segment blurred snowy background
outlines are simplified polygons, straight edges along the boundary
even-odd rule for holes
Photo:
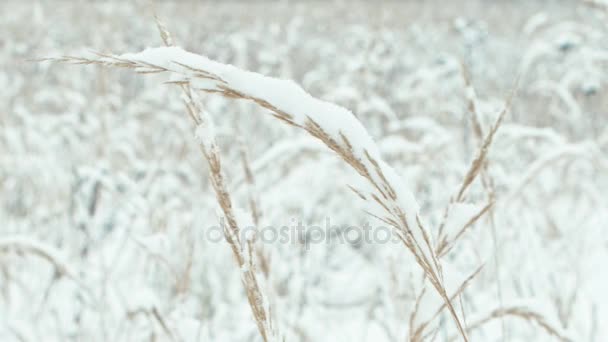
[[[383,156],[410,184],[433,233],[476,151],[477,141],[471,124],[462,65],[470,72],[482,128],[489,128],[521,72],[520,90],[490,152],[488,168],[496,190],[496,206],[469,230],[446,258],[451,267],[467,275],[484,262],[485,266],[460,297],[472,341],[555,341],[539,320],[510,316],[490,320],[478,328],[473,325],[501,307],[528,308],[577,341],[608,341],[608,232],[608,7],[597,1],[430,1],[426,2],[266,1],[141,1],[31,1],[3,0],[0,7],[0,341],[256,341],[260,339],[240,282],[240,274],[226,243],[209,241],[206,231],[219,223],[217,204],[178,90],[159,79],[93,66],[74,66],[32,62],[28,59],[94,50],[121,53],[162,45],[153,18],[155,11],[166,23],[178,45],[217,60],[272,76],[294,80],[311,94],[351,109],[379,144]],[[392,243],[308,243],[306,235],[286,243],[267,243],[261,246],[269,264],[262,274],[277,328],[287,341],[405,341],[420,286],[420,270],[403,245]],[[376,225],[345,185],[355,183],[357,176],[327,149],[303,133],[277,123],[254,106],[207,95],[203,100],[216,122],[229,187],[239,207],[248,211],[248,192],[255,192],[262,215],[262,225],[277,227],[299,220],[308,225]],[[477,180],[465,204],[456,206],[450,223],[455,229],[489,199]],[[256,181],[253,191],[245,184],[239,153],[246,148]],[[456,337],[448,315],[436,320],[438,342]]]

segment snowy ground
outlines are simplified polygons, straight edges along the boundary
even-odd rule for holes
[[[35,58],[65,55],[89,55],[90,50],[123,54],[163,45],[153,17],[154,11],[163,19],[178,45],[216,61],[277,78],[292,80],[313,96],[352,110],[361,126],[347,112],[297,96],[298,90],[213,64],[195,62],[219,72],[240,91],[266,99],[304,124],[307,114],[341,142],[339,132],[344,133],[365,165],[372,168],[361,147],[378,146],[369,153],[381,164],[399,194],[412,193],[434,246],[444,233],[451,237],[492,200],[493,206],[462,235],[441,261],[446,287],[451,292],[483,263],[484,267],[453,301],[472,341],[608,341],[608,277],[604,271],[608,256],[608,10],[601,2],[567,1],[291,2],[159,2],[153,9],[149,1],[7,1],[0,2],[0,263],[0,341],[261,341],[241,280],[242,273],[218,227],[223,219],[198,142],[208,143],[205,130],[198,141],[177,86],[166,84],[167,75],[137,75],[131,70],[30,61]],[[201,94],[202,103],[213,119],[227,185],[243,228],[250,220],[250,198],[255,198],[260,214],[259,230],[268,234],[258,241],[257,273],[276,334],[288,341],[403,341],[438,308],[433,288],[404,244],[384,237],[391,232],[346,185],[365,190],[361,177],[335,153],[302,130],[283,124],[257,105],[212,94]],[[482,175],[477,177],[458,204],[453,202],[480,144],[468,99],[473,99],[483,136],[489,132],[520,74],[519,90],[493,140]],[[424,340],[463,340],[446,309],[430,322]],[[242,150],[247,153],[255,184],[248,183],[242,164]],[[471,76],[471,87],[464,82],[462,64]],[[409,214],[414,203],[400,202]],[[207,90],[208,80],[193,85]]]

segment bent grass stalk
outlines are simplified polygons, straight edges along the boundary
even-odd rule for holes
[[[226,188],[222,172],[220,152],[215,140],[213,131],[209,129],[211,124],[209,115],[205,112],[189,84],[180,84],[184,97],[184,102],[189,115],[197,126],[197,135],[204,133],[204,137],[198,136],[201,150],[208,164],[210,171],[210,179],[215,192],[217,201],[225,216],[229,227],[225,227],[224,236],[229,244],[242,274],[241,278],[259,333],[264,341],[268,342],[273,335],[271,317],[264,304],[264,297],[260,288],[255,271],[254,258],[252,252],[254,246],[249,240],[244,243],[240,240],[239,226],[233,209],[230,195]],[[159,18],[155,17],[158,29],[165,45],[170,46],[174,44],[170,33]],[[252,206],[252,213],[254,220],[258,220],[257,211]]]

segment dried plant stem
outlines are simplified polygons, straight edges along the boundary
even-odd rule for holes
[[[92,292],[82,281],[78,276],[76,271],[72,269],[68,263],[60,257],[58,253],[54,248],[43,243],[32,240],[28,238],[17,236],[0,238],[0,252],[13,250],[23,254],[28,254],[35,255],[51,263],[55,269],[56,275],[64,276],[74,281],[82,292],[87,295],[87,298],[94,299]]]
[[[537,324],[550,335],[551,335],[564,342],[570,342],[573,340],[565,335],[560,329],[555,327],[547,321],[547,319],[539,313],[524,307],[520,307],[514,306],[515,307],[500,308],[493,311],[485,317],[471,323],[467,328],[468,331],[472,331],[481,327],[485,324],[493,320],[504,317],[510,316],[522,319]],[[459,337],[457,336],[451,336],[448,341],[454,341]]]
[[[256,195],[256,188],[253,173],[251,169],[246,146],[242,139],[239,143],[239,154],[245,177],[248,193],[248,200],[253,222],[256,227],[259,227],[261,214],[259,203],[259,199]],[[255,250],[256,256],[260,270],[266,279],[268,279],[270,272],[269,268],[270,264],[268,258],[264,252],[262,245],[258,244],[259,245],[249,247]]]
[[[464,178],[460,188],[455,198],[456,203],[463,200],[465,192],[482,169],[494,137],[498,129],[502,123],[506,114],[511,107],[512,101],[518,88],[519,78],[518,78],[513,89],[500,113],[484,139],[479,149],[475,158],[472,162]],[[480,127],[478,122],[475,126],[479,126],[476,130]]]
[[[450,204],[464,201],[466,192],[478,175],[482,174],[482,181],[484,188],[489,189],[492,180],[487,177],[487,155],[495,135],[502,123],[506,114],[511,107],[512,101],[517,91],[520,77],[518,76],[510,94],[504,106],[489,131],[483,139],[478,149],[476,156],[472,161],[457,192],[451,199]],[[444,231],[445,224],[449,216],[449,204],[445,209],[442,221],[440,224],[438,234],[438,244],[435,249],[437,254],[443,256],[448,245],[453,245],[462,235],[467,228],[483,215],[486,211],[492,207],[495,201],[492,195],[490,196],[489,202],[479,214],[475,216],[473,221],[469,225],[465,225],[452,240],[448,241]],[[480,140],[483,133],[478,117],[477,112],[476,105],[474,100],[475,96],[474,90],[470,83],[467,75],[465,72],[465,81],[467,91],[468,107],[471,112],[471,119],[473,123],[473,131]]]
[[[496,286],[499,305],[503,308],[504,304],[500,279],[500,268],[498,244],[495,220],[494,215],[494,204],[496,201],[496,193],[493,179],[489,171],[489,162],[487,158],[484,161],[481,172],[481,178],[482,184],[487,194],[489,203],[488,212],[490,226],[493,246],[494,251],[493,258],[495,269]],[[476,138],[480,146],[483,142],[483,130],[480,123],[478,110],[476,104],[476,95],[468,69],[463,63],[462,68],[462,73],[466,88],[466,92],[470,116]],[[501,318],[502,339],[505,340],[506,336],[506,325],[504,319]]]
[[[215,191],[217,200],[224,214],[228,224],[224,231],[224,235],[231,248],[233,254],[242,273],[241,277],[245,290],[258,330],[264,341],[268,342],[272,335],[270,318],[264,305],[264,298],[256,277],[252,251],[251,240],[244,244],[240,240],[240,230],[233,209],[231,199],[226,187],[222,173],[222,167],[219,149],[213,136],[206,137],[200,137],[200,148],[209,166],[211,183]],[[201,107],[188,83],[182,83],[180,86],[185,96],[185,105],[196,126],[204,129],[209,123],[210,117],[205,117],[205,113]],[[156,17],[157,26],[165,45],[172,46],[172,41],[171,35],[163,23]],[[210,130],[196,133],[213,134]]]
[[[410,323],[411,331],[413,331],[410,336],[412,341],[421,341],[426,339],[424,338],[433,333],[432,331],[425,334],[426,329],[432,321],[438,317],[441,312],[445,309],[447,305],[446,302],[438,308],[428,321],[422,323],[415,328],[412,323]],[[481,265],[472,273],[467,277],[455,292],[451,295],[450,300],[452,301],[463,293],[470,281],[478,275],[483,268],[483,265]],[[420,298],[424,293],[423,291],[417,301],[414,312],[416,312],[418,309]],[[410,317],[410,322],[414,322],[414,319]]]

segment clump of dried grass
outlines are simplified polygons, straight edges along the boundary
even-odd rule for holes
[[[381,163],[364,148],[364,159],[359,158],[352,147],[357,141],[351,141],[342,131],[337,138],[327,133],[320,123],[308,116],[304,122],[297,122],[294,116],[282,110],[265,99],[241,92],[209,70],[203,70],[175,61],[176,64],[187,70],[187,77],[210,80],[218,84],[217,88],[203,90],[212,93],[217,93],[226,97],[251,101],[269,110],[272,116],[290,125],[304,130],[325,144],[367,181],[374,190],[369,195],[350,187],[362,200],[374,203],[382,208],[385,213],[381,216],[371,214],[394,228],[406,248],[410,251],[432,285],[444,302],[464,340],[468,340],[464,326],[452,303],[451,297],[443,282],[442,268],[433,247],[431,237],[417,213],[412,217],[406,215],[407,209],[400,206],[397,193],[386,175]],[[239,229],[232,207],[230,196],[225,186],[221,170],[221,163],[217,145],[202,145],[202,151],[210,167],[212,184],[216,192],[216,196],[228,223],[228,230],[225,234],[240,267],[248,267],[246,260],[239,247],[243,244],[239,239]],[[99,54],[99,59],[66,56],[54,60],[78,64],[95,64],[133,69],[141,74],[169,72],[177,73],[165,67],[143,61],[123,58],[111,55]],[[260,304],[262,296],[252,268],[247,268],[244,279],[249,300],[261,333],[265,340],[268,336],[267,329],[268,318]],[[180,86],[186,95],[186,103],[189,115],[198,126],[205,125],[205,121],[202,117],[203,113],[196,100],[188,78],[170,82]]]
[[[372,215],[394,228],[403,244],[412,254],[433,287],[443,300],[464,340],[468,341],[464,326],[452,303],[451,297],[443,282],[442,268],[433,247],[431,237],[417,213],[412,217],[406,215],[407,209],[400,206],[397,193],[386,175],[381,163],[364,148],[364,159],[359,158],[354,151],[353,145],[356,141],[352,141],[341,131],[338,137],[330,136],[320,124],[308,115],[304,122],[297,122],[294,116],[282,110],[265,99],[240,92],[211,71],[203,70],[175,61],[175,63],[188,71],[184,76],[216,82],[218,86],[214,89],[204,89],[210,93],[217,93],[226,97],[251,101],[269,110],[272,116],[292,126],[302,129],[325,144],[367,181],[373,190],[369,195],[352,187],[351,188],[362,200],[376,204],[383,209],[384,215]],[[245,260],[238,246],[242,244],[238,237],[238,225],[232,209],[232,204],[221,174],[221,164],[217,146],[202,146],[203,153],[210,167],[212,184],[216,192],[216,196],[228,222],[228,230],[225,234],[240,267],[245,266]],[[164,66],[138,60],[128,59],[111,55],[99,54],[98,58],[76,57],[69,56],[53,59],[57,61],[79,64],[93,64],[134,69],[139,73],[145,74],[154,73],[179,73]],[[246,281],[251,305],[262,336],[268,336],[262,327],[268,320],[262,309],[256,304],[261,296],[255,275],[252,271],[246,273]],[[170,82],[179,85],[186,95],[188,112],[190,116],[197,125],[205,125],[204,120],[201,116],[202,110],[197,104],[188,78]]]
[[[482,269],[477,269],[462,285],[455,295],[449,295],[443,282],[442,268],[438,258],[445,255],[454,244],[458,238],[490,208],[492,203],[487,205],[464,226],[452,240],[448,241],[446,237],[440,233],[439,244],[434,249],[431,237],[417,213],[415,218],[408,219],[405,208],[400,207],[397,198],[397,193],[380,165],[384,161],[378,161],[364,148],[365,160],[360,159],[354,151],[353,142],[341,131],[338,138],[331,135],[316,121],[309,116],[303,123],[295,120],[294,116],[280,109],[265,99],[241,92],[222,79],[211,71],[198,69],[175,61],[189,72],[184,76],[201,79],[207,79],[218,83],[217,89],[203,89],[211,93],[218,93],[226,97],[251,101],[269,110],[274,117],[292,126],[302,129],[321,141],[370,183],[374,190],[370,195],[351,187],[352,191],[363,200],[377,204],[384,210],[384,215],[371,214],[396,229],[403,244],[413,255],[429,281],[444,301],[444,305],[440,308],[435,317],[445,308],[449,311],[463,339],[468,340],[465,328],[452,303],[453,299],[464,290],[465,285]],[[226,189],[222,175],[219,153],[216,145],[207,146],[203,144],[202,151],[210,167],[212,184],[216,192],[218,201],[228,222],[226,236],[240,267],[247,267],[246,259],[239,247],[243,245],[239,238],[238,224],[233,212],[230,196]],[[172,73],[177,72],[160,65],[108,55],[101,55],[96,59],[77,57],[63,57],[55,60],[79,64],[98,64],[116,67],[131,68],[142,74],[167,72]],[[509,101],[481,145],[477,156],[473,161],[453,201],[463,202],[465,192],[475,179],[482,169],[492,140],[508,109]],[[262,298],[254,271],[247,271],[244,278],[249,300],[261,334],[265,340],[268,334],[265,328],[268,322],[265,310],[257,304]],[[189,115],[198,126],[204,125],[203,112],[196,100],[188,78],[171,82],[180,86],[186,95],[186,103]],[[412,331],[411,339],[415,340],[420,339],[429,323],[427,322]],[[165,43],[170,43],[170,34],[160,26]],[[251,201],[255,220],[257,216],[255,202]],[[481,128],[477,124],[476,130],[479,135]],[[251,176],[247,174],[246,179],[251,180]]]
[[[211,93],[215,93],[231,98],[250,101],[270,111],[271,115],[289,125],[301,129],[322,142],[368,182],[374,191],[368,193],[352,187],[353,192],[363,200],[377,205],[383,209],[382,215],[371,214],[394,228],[405,247],[411,252],[427,279],[445,302],[431,318],[435,319],[444,309],[448,310],[463,340],[468,341],[467,333],[492,319],[508,315],[518,316],[538,323],[551,334],[560,336],[539,314],[515,308],[497,310],[486,320],[466,326],[452,303],[462,293],[468,284],[481,271],[481,266],[468,276],[455,293],[449,294],[444,283],[440,259],[448,253],[462,235],[485,214],[492,209],[494,202],[494,192],[491,178],[487,175],[487,156],[494,137],[508,110],[515,92],[510,95],[505,106],[485,136],[478,118],[473,95],[469,95],[469,109],[472,115],[474,132],[480,143],[478,153],[471,163],[456,194],[452,197],[452,202],[463,202],[467,191],[478,176],[482,174],[482,183],[489,195],[489,202],[461,228],[454,237],[449,237],[442,231],[449,214],[447,207],[435,245],[417,212],[414,216],[399,204],[397,192],[382,166],[383,161],[376,158],[365,149],[363,159],[356,154],[353,145],[357,143],[341,131],[337,137],[329,134],[322,125],[310,116],[302,122],[266,99],[242,92],[210,70],[205,70],[174,61],[182,69],[172,70],[164,66],[138,60],[100,54],[97,58],[77,57],[65,57],[54,59],[58,61],[80,64],[93,64],[129,68],[143,74],[165,72],[182,76],[176,81],[169,82],[181,86],[189,116],[198,127],[203,129],[202,134],[210,134],[205,129],[211,119],[204,111],[190,83],[192,79],[210,80],[218,85],[214,88],[201,90]],[[215,191],[217,200],[226,218],[225,237],[229,244],[238,266],[243,272],[242,279],[250,306],[262,337],[266,342],[274,334],[269,310],[264,303],[264,297],[257,278],[255,258],[261,260],[263,273],[268,276],[268,263],[254,247],[252,241],[240,241],[239,226],[225,182],[219,150],[212,137],[201,138],[201,150],[209,167],[211,183]],[[430,320],[414,326],[415,318],[424,290],[418,298],[410,320],[410,340],[417,341],[432,337],[436,331],[428,331]],[[253,187],[254,181],[245,150],[241,149],[240,155],[246,182]],[[254,194],[250,193],[249,203],[254,223],[259,223],[259,208]],[[171,35],[158,20],[161,36],[167,47],[172,45]]]

